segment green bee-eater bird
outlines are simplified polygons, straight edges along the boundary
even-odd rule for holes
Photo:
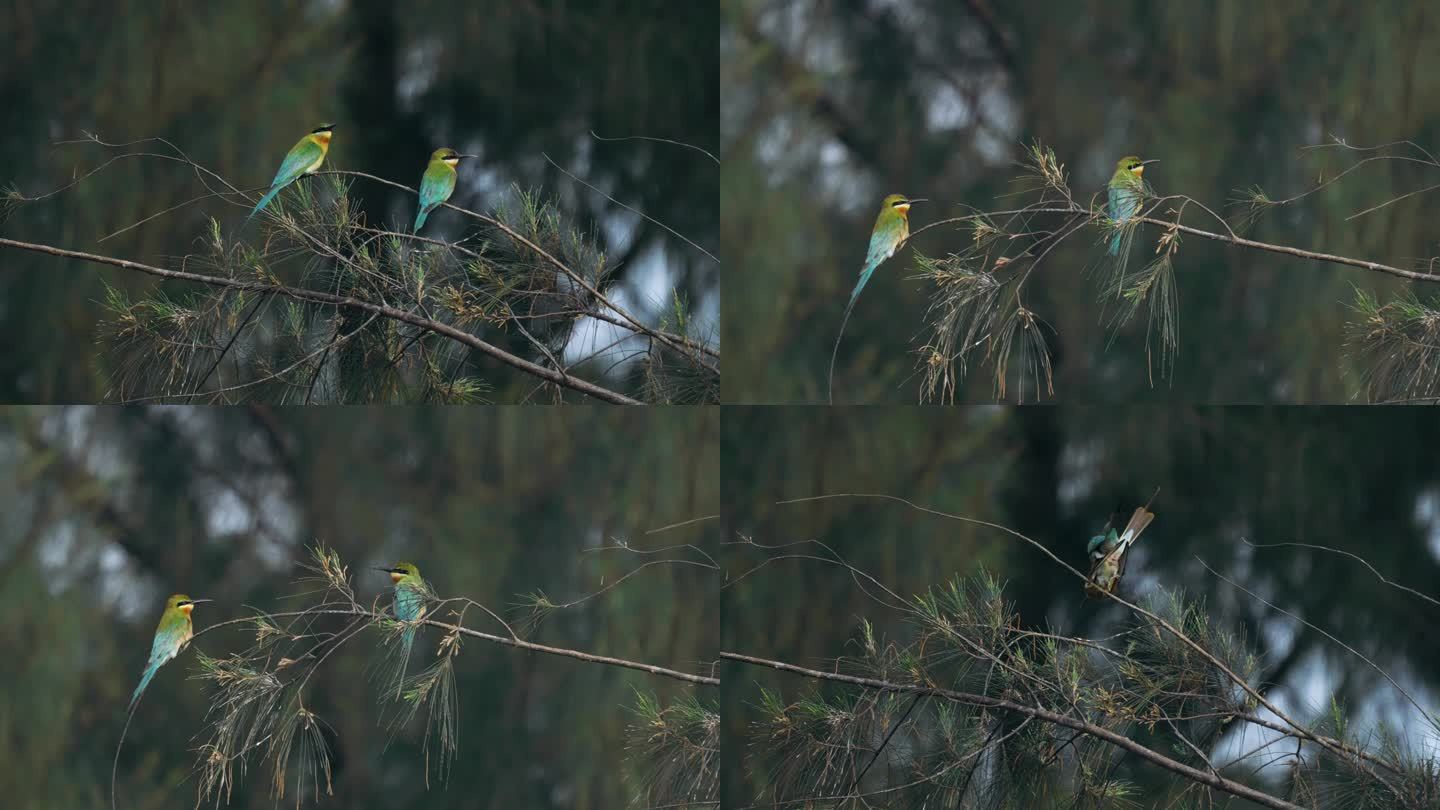
[[[448,199],[454,191],[457,178],[456,166],[462,157],[468,157],[448,148],[441,148],[434,151],[423,175],[419,190],[419,207],[412,231],[418,232],[423,226],[430,212]]]
[[[1145,193],[1143,174],[1145,166],[1159,161],[1155,160],[1141,160],[1135,156],[1125,156],[1117,162],[1116,169],[1108,184],[1108,215],[1119,226],[1137,214],[1142,204]],[[1111,239],[1109,253],[1113,256],[1119,255],[1121,251],[1123,229],[1117,227]]]
[[[832,353],[830,372],[830,400],[833,404],[833,369],[838,346],[848,319],[861,291],[880,264],[892,256],[903,242],[909,238],[908,212],[912,204],[926,200],[909,198],[901,194],[891,194],[884,199],[871,234],[866,259],[845,311]]]
[[[157,626],[148,662],[140,682],[133,693],[129,708],[132,712],[148,684],[163,664],[176,657],[193,635],[193,628],[190,614],[195,604],[212,601],[207,599],[193,599],[183,594],[176,594],[168,597],[165,609]]]
[[[910,199],[900,194],[892,194],[885,198],[873,228],[864,265],[850,299],[850,307],[854,304],[860,293],[878,266],[894,254],[898,248],[909,236],[908,211],[913,203],[925,201],[921,199]]]
[[[1085,586],[1086,596],[1099,599],[1108,593],[1113,593],[1125,571],[1126,556],[1130,547],[1155,517],[1146,507],[1138,507],[1132,515],[1123,532],[1118,535],[1112,527],[1106,534],[1094,536],[1088,543],[1087,552],[1091,566],[1088,580]]]
[[[423,617],[425,610],[425,604],[430,592],[427,583],[422,579],[417,566],[408,562],[397,562],[393,567],[375,569],[389,573],[394,587],[393,611],[397,619],[409,622],[416,621]],[[416,628],[412,626],[405,629],[402,633],[402,646],[406,659],[413,644]]]
[[[332,136],[334,124],[322,124],[300,139],[285,157],[273,180],[270,188],[253,209],[247,220],[263,209],[280,191],[300,177],[318,170],[326,157]]]

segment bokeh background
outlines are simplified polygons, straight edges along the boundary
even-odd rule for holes
[[[275,611],[296,609],[313,585],[296,585],[309,545],[324,541],[348,564],[362,604],[386,593],[387,577],[366,567],[411,559],[441,596],[469,596],[513,621],[525,594],[543,592],[557,604],[594,592],[643,562],[636,554],[592,551],[619,538],[643,549],[691,542],[715,550],[720,525],[713,519],[649,535],[645,532],[718,512],[718,410],[472,409],[288,409],[250,408],[13,408],[0,412],[0,519],[0,789],[16,810],[107,806],[111,758],[166,595],[178,590],[217,601],[195,609],[196,628],[250,614],[244,604]],[[625,669],[530,653],[469,639],[457,658],[459,750],[448,783],[439,783],[433,761],[427,791],[422,718],[389,742],[366,671],[383,640],[368,630],[318,668],[305,701],[331,729],[334,795],[306,807],[614,808],[628,806],[648,771],[626,745],[638,692],[669,704],[687,693],[717,706],[717,690]],[[544,620],[529,638],[542,643],[708,675],[719,639],[718,578],[714,570],[682,565],[650,567],[606,594]],[[195,801],[194,751],[211,697],[189,651],[160,670],[138,707],[119,761],[119,806],[136,809],[187,806]],[[272,807],[269,767],[252,766],[235,787],[231,808]],[[254,635],[239,628],[204,635],[195,644],[213,657],[247,648]],[[497,627],[472,609],[466,623],[489,632]],[[417,647],[432,649],[437,637],[422,631]]]
[[[1440,599],[1440,459],[1427,449],[1440,439],[1440,423],[1419,410],[1230,407],[1032,408],[973,406],[961,409],[868,409],[863,421],[834,408],[729,408],[721,433],[728,540],[743,535],[769,545],[818,539],[905,598],[986,569],[1002,581],[1024,627],[1097,639],[1119,628],[1125,608],[1084,598],[1080,581],[1027,544],[996,530],[918,512],[896,502],[852,498],[777,505],[780,500],[843,493],[873,493],[904,497],[923,507],[997,523],[1032,537],[1083,572],[1085,543],[1114,515],[1119,523],[1154,494],[1155,520],[1134,549],[1121,593],[1134,602],[1162,586],[1204,601],[1212,624],[1242,632],[1260,657],[1269,696],[1294,717],[1308,719],[1328,713],[1332,696],[1344,707],[1354,731],[1405,727],[1413,711],[1374,670],[1298,620],[1329,631],[1391,674],[1433,714],[1440,706],[1440,651],[1434,643],[1436,607],[1380,582],[1351,559],[1304,548],[1254,549],[1242,543],[1313,543],[1361,555],[1390,579]],[[833,669],[837,656],[859,657],[860,619],[873,621],[877,636],[902,642],[915,636],[912,620],[867,598],[844,568],[809,560],[780,560],[740,578],[769,555],[752,547],[726,547],[722,648],[824,670]],[[725,767],[722,798],[732,806],[751,805],[765,785],[766,744],[752,735],[763,686],[793,702],[817,687],[808,679],[728,662],[722,670]],[[1130,757],[1118,777],[1136,781],[1149,807],[1179,788],[1173,775],[1144,767]],[[1296,617],[1286,617],[1206,572],[1200,561]],[[1416,721],[1409,728],[1417,755],[1433,756],[1435,742]],[[1244,781],[1284,776],[1284,762],[1255,776],[1244,767],[1229,775]],[[777,553],[818,553],[814,546],[793,546]],[[1237,734],[1220,742],[1233,757]]]
[[[1408,139],[1440,154],[1440,14],[1424,3],[1355,4],[1347,0],[1170,2],[1139,0],[913,0],[725,0],[721,16],[722,252],[728,267],[724,328],[731,370],[727,402],[823,402],[831,348],[882,198],[893,192],[932,199],[911,209],[914,227],[979,209],[1011,208],[1023,146],[1037,140],[1055,150],[1082,205],[1103,188],[1122,154],[1162,160],[1145,175],[1160,194],[1185,194],[1235,219],[1226,201],[1257,185],[1276,200],[1296,195],[1356,161],[1354,152],[1301,149],[1339,137],[1358,147]],[[1111,341],[1096,303],[1097,284],[1081,272],[1098,257],[1092,228],[1052,254],[1026,288],[1026,304],[1053,328],[1056,397],[1063,401],[1341,402],[1363,391],[1363,369],[1345,352],[1355,285],[1389,299],[1404,284],[1391,277],[1186,238],[1177,257],[1180,345],[1174,380],[1149,385],[1143,315]],[[1326,191],[1269,214],[1251,232],[1253,238],[1413,268],[1440,254],[1440,168],[1390,162],[1369,164]],[[879,269],[856,305],[837,359],[835,402],[915,402],[920,394],[915,372],[928,291],[908,250]],[[919,236],[912,246],[932,257],[960,251],[970,243],[972,231],[944,225]],[[994,397],[989,368],[974,370],[956,399],[986,402]],[[1404,193],[1430,190],[1350,222],[1351,215]]]
[[[546,154],[583,180],[716,254],[718,166],[694,149],[647,141],[602,142],[592,137],[646,136],[679,140],[714,153],[717,141],[716,7],[649,0],[513,0],[393,2],[389,0],[265,0],[217,3],[14,0],[0,7],[7,45],[0,61],[0,102],[8,123],[0,133],[0,185],[33,196],[56,188],[107,160],[111,152],[93,144],[56,145],[92,133],[112,143],[163,136],[243,189],[266,186],[294,141],[323,121],[338,124],[326,165],[373,174],[415,187],[432,149],[447,145],[481,157],[464,165],[452,203],[485,213],[513,199],[512,186],[540,191],[558,201],[571,226],[595,232],[619,283],[617,302],[650,324],[659,324],[678,297],[688,304],[697,336],[718,341],[719,267],[681,239],[562,174],[542,157]],[[137,297],[158,281],[132,272],[8,250],[0,252],[0,340],[9,349],[0,360],[0,400],[39,403],[101,401],[121,360],[95,348],[105,281]],[[219,217],[226,232],[239,231],[246,209],[212,199],[194,203],[97,245],[98,238],[207,192],[188,167],[165,160],[124,160],[67,193],[21,207],[0,229],[4,236],[165,266],[201,247],[208,217]],[[369,223],[411,223],[414,197],[374,183],[355,181]],[[495,386],[494,401],[516,401],[535,381],[481,357],[474,372]],[[425,235],[452,241],[470,231],[463,216],[441,210]],[[575,350],[601,348],[618,334],[593,326],[577,330]],[[488,328],[481,337],[529,357],[522,337]],[[637,371],[635,363],[622,363],[598,376],[621,388]],[[188,287],[168,283],[165,293],[183,297]]]

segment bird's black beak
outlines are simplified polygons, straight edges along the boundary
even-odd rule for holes
[[[907,199],[907,202],[911,204],[919,202],[926,202],[930,201],[926,198],[915,198],[911,199]]]
[[[210,599],[192,599],[188,601],[191,604],[208,603],[214,601]]]
[[[371,567],[375,570],[387,573],[395,573],[395,570],[391,568],[379,567]]]
[[[1140,161],[1140,165],[1143,166],[1160,162],[1158,159],[1152,159]]]

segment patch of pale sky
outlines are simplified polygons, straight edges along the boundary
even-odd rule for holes
[[[656,324],[656,314],[667,312],[671,307],[676,278],[663,246],[655,245],[644,250],[632,260],[625,283],[607,297],[645,323]],[[619,340],[627,332],[614,324],[584,318],[577,326],[563,353],[564,362],[572,362]],[[635,233],[643,221],[640,214],[616,207],[598,222],[611,256],[623,253],[631,248]],[[564,167],[578,177],[585,178],[590,165],[594,143],[587,135],[576,142],[576,163]],[[719,331],[707,325],[719,322],[719,303],[702,302],[700,310],[711,314],[707,320],[698,319],[694,301],[690,302],[692,318],[700,336]],[[597,358],[606,365],[636,351],[636,341],[626,340],[615,345]],[[601,183],[586,179],[598,192],[572,182],[567,184],[568,195],[578,202],[581,195],[614,195]],[[615,373],[625,373],[627,366],[639,358],[638,354],[616,365]],[[663,216],[652,215],[655,219],[663,221]]]
[[[442,46],[436,37],[419,38],[406,49],[401,58],[402,62],[397,80],[397,93],[400,107],[407,112],[416,112],[419,108],[421,96],[433,85],[439,73],[439,53]]]
[[[1103,456],[1104,444],[1098,440],[1069,441],[1062,450],[1060,460],[1059,480],[1057,496],[1061,504],[1069,509],[1073,509],[1078,502],[1092,494],[1099,482],[1098,465]]]
[[[770,185],[776,185],[785,175],[784,167],[792,161],[794,154],[795,128],[790,116],[782,113],[777,115],[764,125],[755,140],[755,153],[758,161],[775,171],[770,175]]]
[[[51,583],[52,593],[60,593],[72,586],[77,572],[84,568],[73,559],[76,543],[76,528],[73,522],[67,519],[55,522],[38,545],[37,554],[41,566],[48,571],[47,581]]]
[[[1440,560],[1440,490],[1434,487],[1430,487],[1420,493],[1416,500],[1414,511],[1414,518],[1420,525],[1425,532],[1426,545],[1429,552],[1436,560]]]
[[[925,113],[927,129],[931,132],[939,132],[962,129],[970,124],[973,119],[973,111],[968,101],[953,84],[945,82],[935,82],[930,88]]]
[[[851,158],[849,150],[835,138],[827,135],[818,145],[816,161],[820,166],[813,172],[820,196],[827,201],[828,206],[852,215],[875,210],[882,195],[878,191],[873,174],[859,168]]]
[[[509,182],[497,169],[486,167],[482,159],[469,162],[467,170],[461,173],[462,178],[461,185],[465,192],[480,201],[479,213],[490,213],[494,207],[510,193]],[[475,154],[477,147],[469,146],[470,153]]]
[[[839,37],[825,20],[811,13],[806,3],[791,3],[780,8],[775,13],[761,14],[757,22],[759,28],[770,40],[783,44],[808,69],[822,75],[843,70],[847,62],[843,39]]]
[[[1242,519],[1236,518],[1231,521],[1227,522],[1221,532],[1221,541],[1234,541],[1233,569],[1236,581],[1245,582],[1253,569],[1256,550],[1240,540],[1243,538],[1255,542],[1263,543],[1268,541],[1250,538],[1248,523]]]
[[[663,248],[653,246],[644,250],[633,261],[625,283],[606,296],[645,323],[654,323],[656,314],[669,307],[675,279],[669,268]],[[612,324],[585,318],[577,327],[564,352],[565,361],[570,362],[597,351],[623,337],[628,331]],[[598,359],[607,365],[625,354],[637,352],[639,338],[621,342],[602,353]],[[620,363],[612,373],[623,373],[627,366],[638,359],[638,355]]]
[[[642,220],[638,214],[622,209],[618,209],[600,220],[599,227],[604,236],[605,244],[609,247],[610,255],[621,255],[630,247],[637,228]]]
[[[101,600],[126,621],[135,621],[158,616],[159,590],[148,586],[143,581],[137,582],[127,575],[129,559],[125,552],[115,545],[106,545],[99,550],[95,563],[99,573],[97,580]],[[202,599],[203,595],[191,594]]]
[[[1327,711],[1334,686],[1322,653],[1312,650],[1293,670],[1287,688],[1273,688],[1266,693],[1267,699],[1288,716],[1301,723],[1313,720],[1317,713]],[[1249,724],[1235,724],[1217,743],[1212,752],[1212,760],[1218,764],[1227,763],[1281,737],[1281,733]],[[1245,760],[1261,778],[1271,781],[1283,778],[1293,763],[1293,756],[1281,756],[1278,748],[1274,746]],[[1257,716],[1278,723],[1283,722],[1267,709],[1261,708],[1256,711]],[[1295,751],[1292,744],[1288,750]]]
[[[1282,658],[1290,652],[1296,640],[1299,624],[1297,620],[1283,615],[1275,615],[1262,620],[1259,624],[1259,631],[1264,640],[1264,647],[1272,657],[1277,659]]]
[[[255,527],[255,514],[241,497],[227,487],[215,487],[205,502],[205,513],[203,517],[207,534],[212,537],[242,534]]]

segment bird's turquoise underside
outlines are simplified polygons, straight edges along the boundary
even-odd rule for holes
[[[180,614],[173,618],[167,616],[157,628],[148,661],[140,683],[133,692],[131,703],[132,708],[162,665],[175,657],[190,634],[190,622],[188,616]]]
[[[456,184],[456,170],[442,161],[433,161],[423,176],[419,194],[419,209],[412,229],[417,232],[427,220],[428,214],[451,196]]]
[[[424,604],[424,598],[422,590],[402,580],[395,588],[395,610],[397,618],[406,621],[413,621],[419,618]]]
[[[408,577],[404,577],[395,585],[394,608],[396,618],[405,621],[414,621],[420,618],[425,604],[424,585],[410,582]],[[410,627],[401,632],[405,650],[407,654],[413,642],[416,628]]]
[[[877,223],[870,240],[865,263],[856,286],[853,290],[850,303],[853,304],[879,265],[894,254],[905,235],[905,220],[897,215],[893,221],[884,221]]]
[[[1143,188],[1138,181],[1131,183],[1117,183],[1112,181],[1108,190],[1108,213],[1111,219],[1123,224],[1138,213],[1143,199]],[[1124,231],[1117,227],[1111,238],[1109,252],[1116,256],[1120,251]]]

